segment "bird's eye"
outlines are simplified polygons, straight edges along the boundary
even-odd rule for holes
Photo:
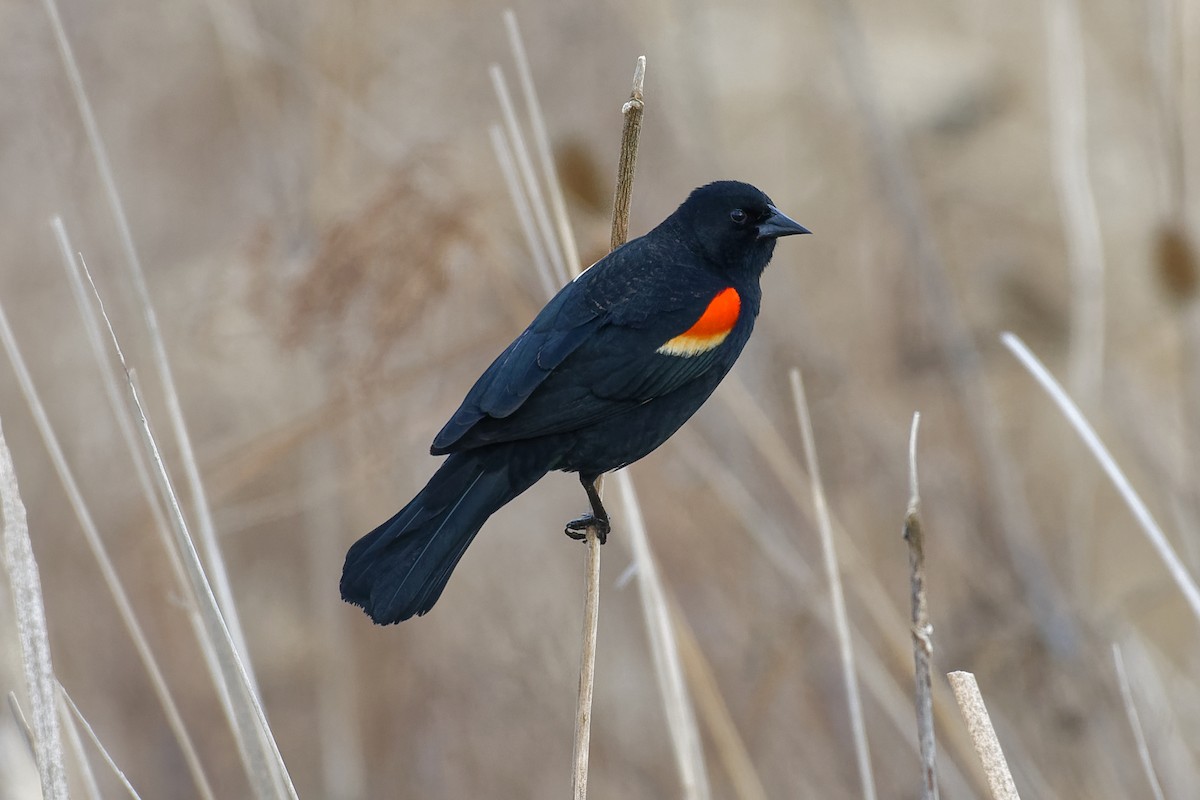
[[[730,212],[730,219],[736,224],[740,225],[746,222],[747,218],[746,212],[739,208]]]

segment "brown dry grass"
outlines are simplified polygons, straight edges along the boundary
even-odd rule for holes
[[[1018,787],[1028,796],[1101,799],[1149,795],[1112,663],[1111,642],[1119,642],[1150,757],[1166,797],[1189,797],[1196,785],[1200,714],[1195,620],[1118,498],[1047,399],[996,342],[1012,328],[1062,377],[1070,358],[1073,292],[1054,170],[1042,9],[1008,4],[830,3],[687,4],[524,4],[517,7],[585,264],[608,249],[607,193],[632,59],[646,52],[652,65],[631,232],[644,232],[697,184],[722,176],[752,180],[818,235],[782,243],[768,275],[760,328],[729,386],[674,441],[633,469],[659,568],[703,657],[705,720],[723,705],[768,796],[857,797],[859,783],[815,525],[785,371],[803,367],[858,661],[873,770],[882,798],[918,796],[905,547],[898,534],[907,493],[906,441],[913,409],[922,411],[920,459],[943,796],[980,796],[979,770],[939,674],[959,668],[976,674]],[[335,598],[343,548],[415,492],[433,469],[427,442],[478,372],[538,308],[541,294],[487,138],[498,115],[486,68],[509,57],[498,4],[477,0],[449,4],[224,2],[139,7],[107,0],[61,7],[160,317],[268,716],[301,797],[557,797],[568,787],[580,617],[579,552],[560,532],[584,501],[573,478],[552,476],[490,521],[430,617],[382,630]],[[176,475],[181,473],[124,257],[43,11],[37,3],[1,7],[0,293],[65,451],[219,798],[245,796],[248,783],[103,393],[47,221],[60,213],[101,286]],[[1200,380],[1194,299],[1196,128],[1194,19],[1107,2],[1083,6],[1089,176],[1107,265],[1103,385],[1083,406],[1193,572],[1200,568],[1195,442]],[[190,796],[183,760],[12,379],[0,377],[0,418],[14,458],[42,580],[56,674],[132,783],[145,798]],[[606,556],[589,780],[593,797],[673,797],[678,780],[635,590],[611,584],[630,559],[618,522]],[[995,490],[943,325],[957,316],[995,410],[998,441],[1030,524],[1014,539],[1001,530]],[[0,798],[32,796],[31,766],[10,716],[0,714]],[[0,592],[0,687],[24,697],[8,590]],[[719,737],[705,738],[713,796],[733,795]],[[929,246],[946,270],[945,303],[930,303]],[[105,797],[121,787],[92,754]],[[1042,598],[1056,598],[1060,618],[1046,618]]]

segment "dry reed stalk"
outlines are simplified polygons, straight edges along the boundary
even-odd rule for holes
[[[51,223],[77,307],[85,323],[94,360],[98,366],[109,405],[120,431],[121,437],[133,462],[138,484],[150,510],[157,530],[165,532],[168,526],[166,515],[156,494],[147,464],[136,433],[130,420],[126,403],[113,371],[107,367],[109,355],[99,334],[99,325],[75,263],[75,253],[61,217],[56,215],[52,218]],[[173,547],[166,547],[175,564],[179,563]]]
[[[738,800],[767,800],[766,791],[734,722],[726,701],[722,695],[711,665],[701,649],[693,631],[674,598],[668,591],[666,599],[671,612],[672,625],[688,684],[694,697],[702,720],[710,733],[713,745],[729,779],[734,797]],[[810,796],[813,789],[802,785],[792,785],[795,796]]]
[[[1189,734],[1195,730],[1195,722],[1200,716],[1200,689],[1193,660],[1177,663],[1175,658],[1149,642],[1135,630],[1121,638],[1121,660],[1130,684],[1137,689],[1140,710],[1139,717],[1150,719],[1148,747],[1153,754],[1156,767],[1155,771],[1166,797],[1190,797],[1192,787],[1200,786],[1200,769],[1193,746],[1195,737]]]
[[[552,266],[556,285],[561,286],[567,282],[568,276],[565,257],[556,238],[537,175],[534,169],[528,147],[518,122],[515,109],[502,71],[498,65],[493,64],[489,70],[494,89],[500,104],[507,134],[516,160],[517,172],[522,180],[522,186],[529,198],[533,222]]]
[[[37,756],[34,741],[34,735],[14,692],[10,690],[5,694],[10,713],[14,721],[31,758],[36,762]]]
[[[664,587],[648,541],[644,520],[632,481],[625,470],[614,473],[622,499],[637,572],[639,592],[657,678],[662,696],[681,784],[680,795],[687,800],[705,800],[711,796],[700,737],[684,677],[679,650]]]
[[[101,792],[94,772],[84,750],[83,742],[78,730],[79,724],[73,717],[61,693],[61,684],[59,684],[60,692],[58,708],[60,723],[68,746],[72,753],[76,767],[75,772],[89,800],[103,800]]]
[[[1123,706],[1134,737],[1139,758],[1155,800],[1165,800],[1164,795],[1152,759],[1133,696],[1120,647],[1114,642],[1112,646],[1112,654]]]
[[[222,614],[239,654],[252,689],[257,695],[257,687],[224,562],[218,546],[212,515],[183,415],[164,341],[141,263],[119,193],[109,159],[69,41],[66,36],[55,0],[42,0],[72,91],[122,248],[130,282],[134,289],[150,339],[153,361],[159,378],[172,428],[177,441],[198,524],[198,534]]]
[[[585,536],[587,554],[585,564],[586,588],[579,688],[575,727],[572,786],[574,799],[583,800],[587,792],[588,766],[599,604],[600,544],[595,526],[588,526]],[[629,101],[624,105],[622,111],[625,121],[622,135],[612,225],[612,249],[626,242],[628,230],[629,199],[635,172],[645,70],[645,56],[640,56],[637,62]],[[596,479],[596,490],[598,494],[603,492],[603,476]],[[639,122],[631,126],[630,118],[636,114]],[[577,269],[578,259],[575,255],[572,264]],[[632,487],[630,483],[628,496],[632,496]],[[630,151],[633,158],[625,158]]]
[[[314,667],[320,687],[315,700],[316,723],[322,784],[320,795],[328,800],[348,800],[370,796],[368,771],[364,763],[366,749],[361,722],[351,716],[362,692],[360,684],[345,677],[355,673],[358,660],[350,629],[344,623],[342,602],[336,593],[319,591],[310,596],[312,620],[322,632],[327,646],[313,655]],[[328,535],[329,531],[338,529],[343,520],[336,504],[327,500],[303,512],[301,526],[305,538],[309,585],[320,586],[328,578],[328,564],[338,564],[342,554],[337,538]],[[342,474],[331,436],[318,436],[307,445],[301,458],[302,486],[319,486],[326,482],[325,476]]]
[[[170,689],[123,585],[85,500],[48,417],[16,342],[4,335],[4,346],[17,374],[17,382],[34,417],[34,421],[74,512],[106,586],[147,675],[174,735],[198,793],[207,800],[213,800],[212,789]],[[64,225],[59,217],[54,217],[54,231],[80,310],[88,327],[88,339],[98,348],[95,309],[82,295],[83,283],[73,257]],[[115,382],[102,353],[94,350],[107,386]],[[112,409],[124,427],[129,427],[124,405],[119,398],[108,397],[121,406]],[[158,501],[148,484],[150,505],[162,518],[162,533],[166,534],[166,516],[162,516]],[[144,452],[134,448],[134,461],[140,468],[139,475],[149,482],[149,474],[142,475]],[[182,567],[176,557],[174,563],[181,579]],[[175,557],[175,548],[168,543],[167,552]],[[186,589],[186,583],[180,579],[180,585]]]
[[[963,717],[985,771],[994,800],[1019,800],[1019,796],[974,676],[970,672],[955,671],[947,674]]]
[[[100,753],[107,765],[129,795],[137,800],[141,798],[124,773],[118,766],[89,723],[61,684],[58,687],[63,707],[70,712],[88,735],[93,744]]]
[[[837,637],[848,712],[851,727],[862,794],[865,800],[874,800],[876,793],[856,668],[844,595],[828,506],[820,473],[811,420],[800,370],[794,367],[789,374],[810,480],[813,504],[820,540]]]
[[[567,212],[563,191],[555,169],[548,133],[525,48],[520,33],[515,13],[510,9],[505,9],[503,16],[527,109],[530,127],[534,136],[535,151],[548,191],[551,207],[563,253],[568,260],[567,269],[572,275],[578,271],[578,249]]]
[[[1015,333],[1007,332],[1001,335],[1002,342],[1049,395],[1091,452],[1133,513],[1144,533],[1166,566],[1169,573],[1184,596],[1196,618],[1200,622],[1200,588],[1172,547],[1167,537],[1093,428],[1076,405],[1041,362]]]
[[[181,553],[192,593],[196,599],[205,634],[200,644],[220,667],[219,675],[214,677],[219,689],[229,693],[231,701],[228,707],[233,713],[232,725],[254,794],[259,798],[278,797],[296,798],[295,791],[257,696],[218,604],[193,541],[164,461],[142,404],[140,394],[92,278],[85,265],[81,264],[96,299],[98,311],[106,326],[120,365],[125,374],[131,399],[146,449],[155,468],[160,490],[168,508],[177,547]]]
[[[560,284],[556,279],[545,248],[534,226],[534,219],[527,195],[520,177],[512,148],[502,128],[494,124],[489,127],[489,132],[494,151],[510,194],[510,199],[517,212],[517,218],[529,248],[532,259],[543,290],[548,297],[552,297]]]
[[[127,452],[132,460],[139,487],[150,511],[157,532],[174,571],[178,584],[183,588],[186,584],[182,563],[170,537],[168,521],[160,499],[157,494],[140,440],[132,422],[125,396],[110,363],[110,354],[105,345],[99,320],[88,293],[69,238],[61,217],[54,216],[51,223],[76,304],[82,320],[95,363],[102,380],[112,416],[116,421]],[[81,254],[77,260],[83,261]]]
[[[1043,0],[1043,13],[1045,18],[1049,108],[1054,179],[1067,246],[1071,287],[1070,296],[1068,374],[1073,394],[1088,408],[1094,407],[1102,389],[1105,345],[1105,258],[1096,203],[1089,175],[1085,61],[1078,0]],[[1088,471],[1073,471],[1067,493],[1069,562],[1076,594],[1085,594],[1092,558],[1090,545],[1094,523],[1095,476]]]
[[[931,666],[933,648],[932,629],[928,610],[923,529],[920,520],[920,497],[916,455],[916,448],[920,417],[919,411],[913,415],[908,452],[910,491],[905,518],[903,536],[908,546],[910,574],[910,591],[917,729],[922,765],[922,800],[939,800],[936,764],[936,742],[934,730]]]
[[[0,510],[3,516],[4,565],[7,570],[16,616],[23,669],[32,712],[31,733],[43,798],[47,800],[66,800],[69,796],[64,752],[56,707],[54,675],[40,578],[31,543],[24,506],[21,499],[11,455],[0,427]],[[0,317],[0,325],[11,335],[5,318]]]
[[[618,167],[618,177],[615,193],[610,249],[615,249],[627,241],[633,177],[635,171],[644,109],[644,81],[646,65],[646,56],[639,56],[633,79],[631,96],[622,109],[624,121]]]
[[[1070,384],[1075,395],[1087,403],[1092,402],[1100,390],[1105,346],[1104,253],[1096,204],[1089,173],[1085,66],[1079,9],[1076,0],[1045,0],[1044,7],[1048,61],[1049,105],[1055,182],[1068,248],[1071,283],[1069,358]]]

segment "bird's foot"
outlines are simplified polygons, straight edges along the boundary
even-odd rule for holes
[[[610,528],[609,520],[598,518],[590,512],[567,523],[564,532],[569,538],[579,541],[585,540],[588,528],[594,529],[599,542],[602,545],[606,543]]]

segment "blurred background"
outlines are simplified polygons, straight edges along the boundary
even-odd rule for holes
[[[676,604],[713,797],[862,797],[789,369],[803,370],[843,578],[879,797],[917,798],[907,551],[900,535],[908,493],[907,442],[913,411],[923,414],[918,449],[928,564],[943,797],[986,797],[985,785],[943,677],[954,668],[975,672],[1024,797],[1097,798],[1153,797],[1118,686],[1111,645],[1119,645],[1163,795],[1194,797],[1200,750],[1198,622],[1124,504],[1058,411],[998,340],[1005,329],[1019,334],[1077,398],[1193,573],[1200,571],[1200,321],[1195,304],[1200,122],[1200,13],[1175,0],[1015,3],[843,0],[817,2],[515,2],[583,265],[606,252],[621,116],[637,55],[648,56],[644,126],[630,234],[648,231],[696,186],[721,177],[752,181],[817,235],[783,241],[766,275],[759,329],[728,383],[677,437],[631,470],[663,579]],[[436,468],[427,446],[476,376],[546,299],[488,134],[501,117],[488,66],[500,64],[524,117],[501,2],[62,1],[58,5],[153,302],[265,710],[300,797],[337,798],[562,797],[569,790],[585,553],[560,532],[586,506],[574,476],[551,475],[488,522],[430,616],[384,630],[337,598],[344,549],[406,502]],[[104,295],[193,528],[201,527],[122,235],[44,4],[0,3],[0,297],[67,459],[169,687],[214,797],[249,797],[249,784],[191,624],[189,607],[113,413],[77,306],[50,221],[57,214]],[[42,581],[56,675],[142,798],[201,796],[6,361],[0,368],[0,420],[13,455]],[[590,787],[594,797],[660,798],[682,793],[635,583],[617,581],[632,559],[620,504],[603,565]],[[9,713],[0,714],[0,799],[38,797],[34,765]],[[28,709],[10,593],[0,592],[0,683]],[[90,744],[84,744],[103,797],[123,791]],[[753,774],[733,777],[730,735],[748,756]]]

